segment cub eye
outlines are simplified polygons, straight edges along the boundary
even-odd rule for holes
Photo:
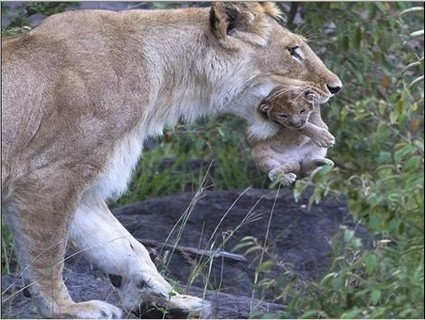
[[[288,50],[292,57],[293,57],[298,60],[302,60],[302,58],[300,50],[298,46],[296,46],[288,48]]]
[[[298,113],[302,114],[306,112],[306,109],[303,109]]]
[[[314,102],[316,100],[316,96],[314,92],[310,91],[305,91],[304,93],[304,97],[305,97],[307,101]]]
[[[283,118],[287,118],[288,116],[284,114],[278,114],[278,117]]]

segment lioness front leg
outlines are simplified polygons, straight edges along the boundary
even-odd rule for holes
[[[152,306],[163,308],[172,315],[180,317],[185,316],[205,318],[209,316],[210,310],[209,303],[196,297],[178,294],[166,280],[160,275],[152,261],[146,248],[129,233],[112,214],[103,200],[97,198],[88,192],[82,199],[78,208],[71,230],[71,238],[90,260],[108,274],[113,285],[118,288],[123,308],[128,311],[138,312]]]
[[[305,135],[312,139],[315,144],[320,147],[327,148],[332,147],[335,143],[335,139],[334,137],[327,129],[319,127],[309,122],[303,129],[300,129],[301,133]]]
[[[68,232],[79,195],[79,191],[82,187],[77,181],[78,173],[66,171],[66,168],[61,168],[52,164],[49,168],[36,170],[11,182],[4,200],[4,216],[13,238],[24,283],[26,287],[26,292],[30,294],[42,318],[120,318],[122,314],[120,309],[102,301],[91,301],[76,303],[72,300],[62,278],[65,251],[68,238]]]

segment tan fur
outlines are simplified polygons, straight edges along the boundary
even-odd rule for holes
[[[257,165],[265,172],[269,174],[270,179],[274,181],[280,180],[284,186],[295,181],[299,172],[310,173],[319,166],[326,165],[333,165],[332,161],[326,158],[326,150],[336,141],[327,128],[326,124],[322,121],[317,103],[317,96],[308,90],[283,86],[275,88],[259,105],[258,110],[266,118],[279,124],[283,127],[274,135],[267,138],[259,139],[248,135],[248,141],[252,149],[252,156]]]
[[[98,301],[76,303],[72,301],[62,280],[63,261],[66,244],[69,236],[94,263],[116,278],[123,279],[118,287],[125,310],[137,309],[140,304],[155,304],[166,308],[183,310],[193,316],[208,316],[209,305],[200,299],[177,294],[156,270],[145,248],[130,235],[113,216],[105,204],[106,199],[119,195],[125,190],[132,171],[140,156],[145,138],[160,135],[165,125],[174,125],[180,119],[191,121],[206,114],[231,113],[248,119],[253,137],[262,137],[278,130],[278,126],[258,115],[255,108],[274,86],[283,84],[306,87],[315,92],[321,102],[327,101],[342,85],[338,77],[328,70],[301,37],[282,27],[276,20],[279,13],[274,5],[266,3],[232,3],[218,2],[211,8],[153,11],[134,10],[122,12],[95,10],[60,13],[47,18],[40,26],[25,34],[2,40],[2,196],[4,215],[15,242],[24,279],[42,316],[53,317],[108,318],[122,315],[117,307]],[[295,59],[291,52],[298,46],[304,60]]]

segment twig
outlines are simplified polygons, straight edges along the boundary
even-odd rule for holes
[[[214,258],[223,258],[237,261],[248,262],[245,256],[224,251],[217,251],[198,249],[191,247],[176,245],[165,244],[159,241],[148,239],[136,239],[143,244],[156,247],[172,248],[183,253],[193,254],[206,256]]]

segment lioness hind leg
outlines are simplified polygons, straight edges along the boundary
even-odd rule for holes
[[[178,294],[164,278],[160,275],[151,259],[146,248],[129,233],[112,214],[104,201],[88,193],[82,198],[71,228],[71,238],[90,260],[109,275],[113,285],[118,288],[122,303],[124,309],[138,313],[153,306],[163,309],[172,316],[181,318],[182,316],[201,317],[208,317],[210,310],[209,304],[205,301],[195,297]]]
[[[111,305],[101,301],[91,301],[79,303],[73,302],[70,296],[62,278],[65,251],[68,238],[68,233],[75,205],[78,199],[78,192],[75,186],[60,184],[65,181],[72,181],[72,179],[66,179],[66,173],[60,174],[63,179],[59,180],[59,174],[46,169],[46,173],[41,170],[12,182],[8,187],[8,193],[4,202],[4,216],[14,241],[19,263],[26,288],[26,292],[30,295],[42,317],[57,318],[67,317],[74,318],[116,318],[121,316],[121,310]]]

